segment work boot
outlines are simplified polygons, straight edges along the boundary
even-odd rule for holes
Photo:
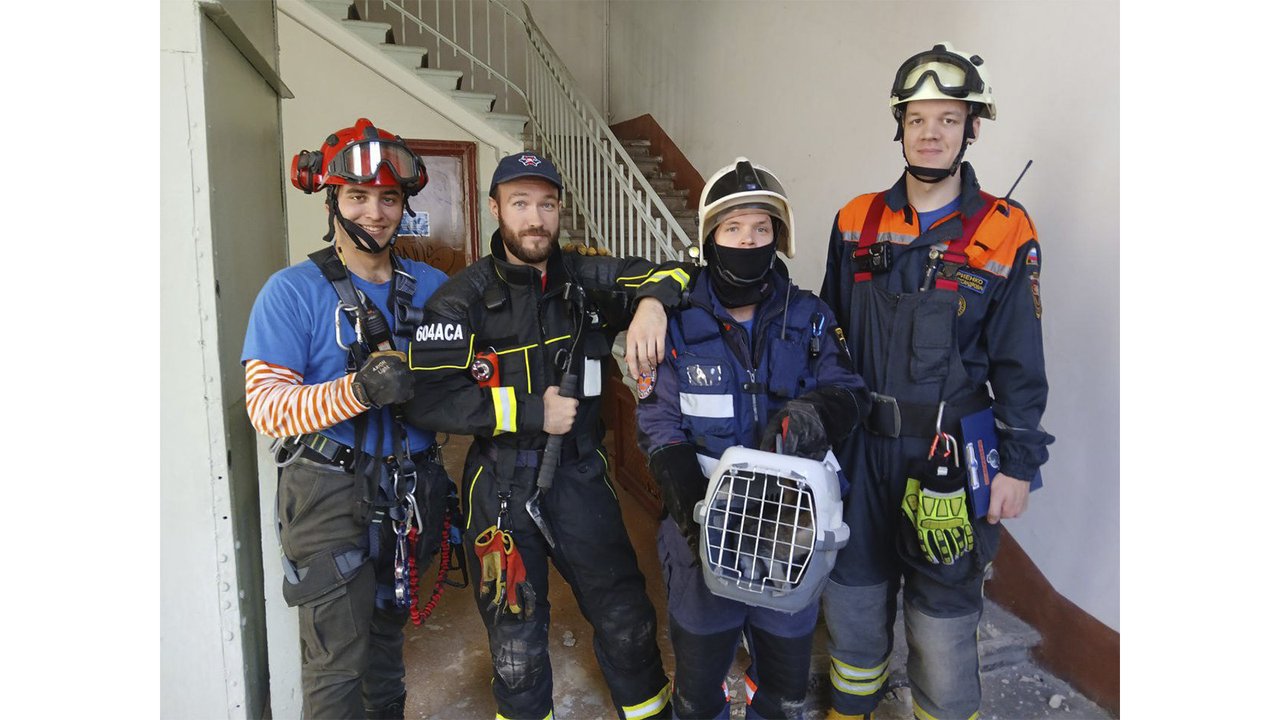
[[[398,698],[379,708],[365,708],[365,718],[368,720],[404,720],[407,692]]]
[[[854,715],[850,715],[842,714],[833,708],[828,711],[825,720],[873,720],[874,713],[870,713]]]

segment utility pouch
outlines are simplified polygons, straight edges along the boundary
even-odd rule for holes
[[[339,589],[345,590],[345,585],[351,581],[368,559],[368,551],[354,546],[345,546],[318,552],[303,559],[294,567],[298,582],[291,582],[288,572],[284,578],[282,592],[287,605],[293,607],[310,603]]]
[[[935,293],[914,308],[911,339],[910,376],[914,382],[927,382],[941,379],[946,375],[954,342],[954,329],[956,322],[954,293]]]

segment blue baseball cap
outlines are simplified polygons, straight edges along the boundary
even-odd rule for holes
[[[532,152],[523,152],[502,158],[494,171],[489,193],[490,197],[496,197],[496,187],[503,183],[520,178],[529,177],[537,178],[547,181],[563,193],[563,183],[559,174],[553,163],[549,160]]]

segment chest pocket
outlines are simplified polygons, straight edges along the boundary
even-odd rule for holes
[[[956,292],[933,291],[927,294],[916,307],[913,313],[911,341],[910,373],[912,380],[920,383],[941,380],[947,373],[952,352],[956,344],[955,333],[957,318],[958,296]]]
[[[735,408],[735,380],[732,369],[723,358],[689,354],[684,354],[675,369],[678,381],[682,426],[697,446],[715,454],[734,444],[736,423]]]
[[[768,389],[771,396],[784,400],[795,398],[807,393],[816,388],[817,382],[813,374],[806,344],[789,338],[798,336],[793,330],[786,339],[772,335],[767,339],[766,354],[768,376]]]

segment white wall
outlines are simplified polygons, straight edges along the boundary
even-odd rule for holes
[[[604,118],[605,112],[605,98],[604,93],[606,62],[604,33],[607,3],[596,0],[526,0],[537,25],[542,31],[556,53],[565,64],[585,99],[591,103]],[[506,0],[511,7],[518,7],[516,0]]]
[[[278,97],[237,46],[191,0],[166,0],[161,6],[161,331],[161,715],[165,717],[260,717],[266,702],[266,659],[263,626],[255,450],[243,403],[243,378],[238,362],[248,311],[246,286],[258,271],[283,264],[283,210],[276,167],[279,152]],[[273,7],[269,4],[233,3],[233,18],[264,58],[275,58]]]
[[[282,104],[282,124],[286,158],[282,171],[285,176],[290,263],[305,260],[306,254],[320,248],[328,226],[323,193],[307,195],[290,185],[287,175],[292,156],[302,149],[316,150],[332,131],[352,125],[359,117],[368,117],[376,125],[407,138],[477,142],[477,138],[362,65],[282,12],[278,17],[281,77],[296,97]],[[500,149],[480,142],[477,147],[477,187],[482,206],[498,158],[519,147]],[[482,252],[487,252],[488,236],[496,227],[487,212],[479,212]]]
[[[1014,195],[1032,214],[1043,243],[1044,323],[1051,393],[1043,425],[1058,437],[1045,470],[1046,488],[1033,496],[1029,512],[1006,525],[1059,592],[1114,629],[1119,629],[1118,269],[1119,141],[1119,13],[1115,2],[640,2],[609,1],[610,108],[615,122],[650,112],[705,177],[741,154],[775,170],[794,200],[800,244],[792,269],[800,284],[816,289],[821,283],[827,238],[835,212],[854,195],[888,187],[901,172],[902,161],[888,107],[888,92],[896,67],[908,56],[943,40],[986,58],[998,108],[998,120],[984,123],[980,140],[968,153],[988,191],[1003,196],[1028,158],[1036,161]]]

